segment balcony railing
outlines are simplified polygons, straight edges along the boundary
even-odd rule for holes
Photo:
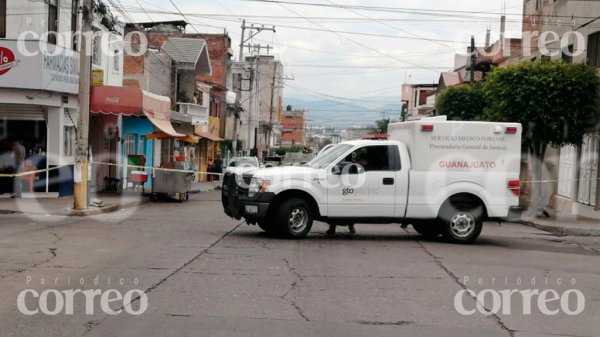
[[[191,103],[177,102],[179,112],[180,112],[191,117],[191,124],[194,125],[208,124],[209,111],[207,107],[196,104]]]

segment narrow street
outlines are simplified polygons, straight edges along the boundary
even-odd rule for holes
[[[294,241],[271,238],[257,228],[230,219],[223,214],[218,191],[193,195],[188,202],[146,204],[131,210],[83,218],[51,216],[33,219],[22,215],[0,215],[0,222],[0,307],[2,336],[338,336],[598,336],[600,325],[600,238],[557,237],[536,229],[520,225],[487,223],[480,239],[473,245],[456,245],[423,239],[411,229],[404,230],[395,225],[358,225],[354,237],[341,227],[335,237],[325,236],[327,225],[317,222],[306,240]],[[138,316],[123,311],[117,315],[107,315],[95,300],[93,313],[85,314],[85,297],[74,296],[74,313],[23,315],[16,306],[19,293],[27,288],[40,293],[48,289],[116,289],[124,293],[132,289],[142,289],[147,297],[147,310]],[[586,298],[582,314],[570,316],[561,310],[555,316],[540,313],[537,296],[533,296],[530,315],[524,314],[522,297],[518,294],[496,314],[486,316],[477,311],[470,315],[459,315],[454,304],[456,294],[465,288],[477,293],[486,289],[500,290],[555,289],[560,296],[570,289],[578,289]],[[465,293],[461,303],[468,311],[476,308],[474,298]],[[39,300],[30,295],[26,297],[26,308],[33,310],[40,307]],[[576,310],[575,295],[566,299],[569,310]],[[55,297],[50,294],[48,308],[56,309]],[[124,305],[122,300],[110,304],[115,311]],[[549,302],[548,309],[560,309],[558,302]],[[492,295],[488,293],[486,308],[491,309]],[[135,300],[132,307],[139,308],[141,300]]]

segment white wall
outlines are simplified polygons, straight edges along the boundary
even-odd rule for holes
[[[38,2],[34,2],[19,0],[7,0],[6,37],[8,39],[17,39],[22,31],[32,31],[40,35],[47,31],[48,5],[42,1]]]
[[[39,36],[47,32],[48,24],[48,9],[49,5],[42,0],[35,1],[19,0],[7,0],[7,9],[6,28],[7,30],[6,39],[17,39],[22,32],[28,31],[33,32]],[[71,0],[60,0],[58,8],[58,32],[61,34],[71,32]],[[63,43],[58,43],[64,47],[71,48],[72,44],[68,40]],[[27,39],[33,39],[30,34]]]

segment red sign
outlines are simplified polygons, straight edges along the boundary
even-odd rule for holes
[[[16,60],[13,52],[9,49],[4,47],[0,47],[0,76],[3,75],[9,71],[14,67],[18,65],[18,61]]]

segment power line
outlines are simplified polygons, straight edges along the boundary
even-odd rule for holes
[[[169,0],[170,2],[176,9],[179,13],[185,20],[189,22],[188,18],[186,16],[178,7],[173,0]],[[197,32],[195,33],[199,33],[200,32],[196,29],[194,25],[192,25],[192,28]]]

